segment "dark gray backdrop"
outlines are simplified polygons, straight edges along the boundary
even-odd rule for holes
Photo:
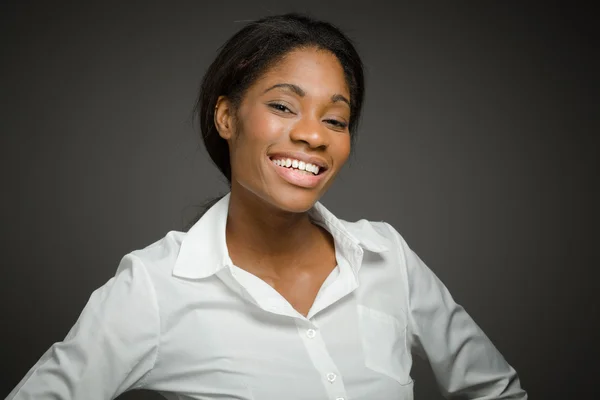
[[[598,110],[597,45],[592,40],[592,11],[562,6],[527,7],[517,2],[461,2],[420,5],[338,1],[295,4],[285,1],[229,2],[134,2],[67,5],[56,2],[2,2],[1,170],[2,174],[2,269],[1,288],[2,320],[0,394],[9,392],[49,346],[65,336],[93,290],[111,278],[123,254],[152,243],[171,230],[180,230],[195,215],[194,205],[227,189],[215,168],[209,162],[190,117],[200,78],[221,44],[248,20],[284,11],[306,11],[340,25],[356,42],[367,68],[367,102],[354,157],[322,202],[343,219],[388,220],[440,277],[518,371],[532,398],[572,398],[597,371],[597,351],[585,341],[594,338],[593,268],[599,265],[594,251],[597,235],[592,228],[598,203],[595,136]],[[441,399],[427,365],[417,360],[414,371],[417,399]],[[143,392],[124,395],[125,399],[155,399],[158,395]]]

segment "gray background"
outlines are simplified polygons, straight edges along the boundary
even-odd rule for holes
[[[248,20],[286,11],[306,11],[340,25],[356,42],[367,68],[367,100],[355,155],[322,202],[341,218],[383,220],[391,223],[451,290],[516,369],[532,398],[573,398],[598,371],[598,353],[588,340],[594,338],[595,305],[592,293],[599,285],[590,277],[599,260],[596,252],[597,185],[598,83],[597,43],[592,40],[594,18],[590,10],[547,4],[542,8],[507,2],[456,2],[405,4],[331,2],[231,1],[211,2],[135,2],[68,5],[57,2],[2,2],[1,169],[2,173],[1,288],[2,319],[0,393],[8,393],[48,347],[65,336],[93,290],[109,280],[123,254],[156,241],[170,230],[181,230],[196,213],[195,205],[227,189],[201,145],[190,115],[200,79],[219,46]],[[441,399],[427,365],[417,359],[414,372],[416,399]],[[158,395],[142,392],[123,395],[123,399],[157,399]]]

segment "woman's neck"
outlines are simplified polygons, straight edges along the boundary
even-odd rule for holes
[[[249,258],[267,263],[297,259],[308,251],[322,238],[322,232],[309,220],[308,212],[297,213],[280,210],[251,193],[240,193],[243,189],[236,193],[232,190],[230,198],[226,230],[227,244],[235,264],[234,255],[240,258]]]

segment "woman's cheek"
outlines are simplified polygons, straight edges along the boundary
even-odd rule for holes
[[[276,139],[286,130],[286,119],[268,112],[263,112],[256,115],[248,121],[251,125],[250,129],[253,131],[254,135],[257,139],[265,140]]]

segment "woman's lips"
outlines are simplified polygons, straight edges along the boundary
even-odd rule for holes
[[[319,185],[319,184],[325,175],[327,171],[323,171],[316,175],[309,173],[293,168],[284,167],[276,165],[270,158],[268,161],[280,176],[289,183],[300,187],[309,188],[313,188]]]

